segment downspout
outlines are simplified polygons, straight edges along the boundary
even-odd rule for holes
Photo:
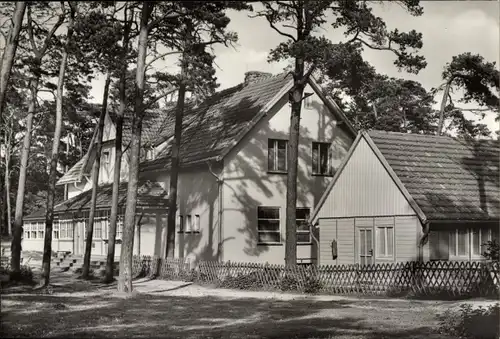
[[[423,233],[420,239],[419,244],[418,251],[419,249],[418,258],[421,263],[422,261],[423,263],[423,248],[428,239],[428,238],[430,231],[430,223],[427,219],[422,222],[423,226]]]
[[[319,263],[320,255],[320,245],[319,240],[315,237],[314,232],[314,227],[316,226],[311,223],[309,223],[309,225],[311,237],[313,241],[316,245],[316,266],[319,266],[320,262]]]
[[[218,203],[219,213],[218,211],[219,219],[219,230],[218,234],[217,255],[218,261],[222,263],[223,259],[222,242],[223,236],[222,231],[223,233],[223,180],[222,176],[220,176],[213,172],[210,162],[207,162],[208,167],[210,172],[215,178],[218,185]],[[221,171],[223,171],[223,167]]]

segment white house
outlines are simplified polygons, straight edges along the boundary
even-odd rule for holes
[[[287,142],[290,124],[290,107],[288,95],[293,83],[291,75],[282,74],[274,76],[259,72],[247,72],[244,83],[219,92],[196,106],[188,105],[183,120],[182,144],[180,149],[181,169],[178,185],[178,202],[175,256],[198,260],[227,260],[249,262],[284,263],[287,154]],[[304,92],[312,94],[303,102],[299,148],[298,200],[297,204],[298,234],[297,258],[301,262],[312,262],[316,260],[316,250],[306,222],[343,160],[355,137],[355,131],[337,105],[323,94],[315,80],[311,77]],[[159,184],[167,192],[169,185],[169,159],[174,127],[174,108],[146,112],[143,135],[144,157],[140,167],[140,180],[149,183],[142,194],[143,200],[153,199],[152,205],[144,205],[143,212],[147,217],[136,234],[140,239],[135,253],[165,256],[166,208],[162,208],[166,194],[157,188]],[[90,188],[89,175],[95,149],[91,149],[86,159],[79,162],[59,180],[58,184],[68,185],[69,196],[76,200]],[[99,182],[103,185],[111,183],[114,164],[114,114],[106,116],[103,156]],[[124,133],[124,148],[130,139],[130,118],[126,118]],[[127,178],[127,156],[123,156],[122,177]],[[102,239],[95,240],[105,242],[107,221],[103,218]],[[27,217],[25,222],[28,229],[34,219]],[[71,223],[74,229],[83,227],[84,219],[81,224]],[[23,247],[34,241],[25,237]],[[107,248],[103,245],[99,250],[104,255]],[[72,242],[77,242],[74,230]],[[152,189],[156,194],[151,198]]]
[[[484,244],[491,239],[498,239],[500,214],[499,169],[499,142],[491,140],[460,140],[449,137],[377,131],[359,133],[342,165],[329,185],[311,217],[310,221],[320,229],[319,263],[327,265],[336,264],[366,264],[411,261],[416,260],[460,260],[464,261],[484,259]]]

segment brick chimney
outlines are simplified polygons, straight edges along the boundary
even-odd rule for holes
[[[272,76],[272,75],[273,74],[264,72],[256,71],[249,71],[245,73],[245,77],[244,82],[245,86],[249,84],[254,83],[256,82]]]

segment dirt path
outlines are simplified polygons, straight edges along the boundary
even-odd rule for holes
[[[291,294],[214,289],[181,282],[141,279],[134,282],[135,294],[131,297],[117,293],[115,285],[103,285],[79,280],[69,273],[55,273],[52,278],[53,294],[44,294],[26,289],[4,291],[2,298],[2,337],[20,336],[39,337],[118,337],[137,338],[141,337],[186,338],[300,338],[411,338],[428,339],[447,338],[438,332],[438,317],[441,312],[451,307],[457,307],[462,302],[419,301],[396,299],[365,299],[335,296],[308,296]],[[475,305],[485,305],[493,302],[487,301],[474,301]]]

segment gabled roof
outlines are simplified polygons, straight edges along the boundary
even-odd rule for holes
[[[392,132],[370,131],[368,135],[386,160],[420,208],[429,220],[498,220],[500,216],[499,165],[500,145],[498,140],[465,140],[442,136],[396,133]]]
[[[292,76],[288,73],[277,74],[248,84],[241,84],[218,92],[206,99],[199,105],[187,103],[184,111],[180,155],[181,166],[187,166],[214,160],[220,161],[288,92],[292,88],[293,82]],[[168,168],[172,145],[167,142],[174,136],[175,114],[175,104],[163,109],[147,111],[143,121],[142,145],[158,146],[164,144],[154,160],[141,162],[140,171],[145,172]],[[339,124],[344,124],[350,133],[355,134],[354,129],[339,107],[331,99],[324,95],[312,76],[309,83],[335,116]],[[132,113],[125,114],[123,134],[123,144],[126,145],[130,139],[131,131]],[[69,182],[63,176],[57,184]],[[115,121],[115,115],[109,111],[110,120]]]
[[[246,85],[242,84],[223,90],[208,98],[198,106],[188,105],[184,112],[180,154],[181,166],[212,160],[225,155],[225,151],[237,142],[238,138],[244,134],[277,102],[291,85],[292,81],[291,77],[284,74],[280,74]],[[157,155],[155,160],[144,162],[141,166],[141,171],[147,171],[165,168],[171,153],[170,144]],[[166,120],[161,129],[157,143],[172,137],[174,133],[175,113],[175,107],[166,114],[171,118]]]
[[[197,107],[187,107],[184,114],[180,156],[181,167],[212,160],[220,161],[268,112],[276,104],[285,96],[292,87],[293,83],[292,76],[287,73],[282,73],[246,85],[242,84],[219,92],[208,98]],[[345,124],[351,133],[355,135],[354,129],[339,107],[325,96],[311,76],[309,83],[336,117],[340,124]],[[168,161],[171,151],[171,145],[167,145],[157,156],[155,160],[147,161],[141,164],[141,171],[145,172],[153,170],[164,169],[169,165]],[[174,126],[175,108],[166,114],[171,118],[166,120],[161,130],[157,144],[172,137],[174,133]]]
[[[137,208],[158,208],[164,210],[168,208],[168,201],[167,194],[158,183],[148,181],[139,183],[138,187],[137,204]],[[74,212],[89,211],[92,191],[91,189],[54,206],[54,214],[59,214],[69,212]],[[96,208],[100,209],[105,208],[111,208],[112,192],[112,184],[98,186],[96,202]],[[126,201],[127,187],[127,182],[120,183],[118,203],[119,207],[123,207]],[[42,208],[23,218],[27,220],[40,219],[45,219],[45,208]]]
[[[417,214],[422,222],[443,221],[496,221],[500,219],[499,163],[500,141],[488,140],[461,140],[446,136],[440,136],[378,131],[362,131],[359,135],[314,211],[310,220],[314,222],[318,213],[361,138],[365,139]]]

